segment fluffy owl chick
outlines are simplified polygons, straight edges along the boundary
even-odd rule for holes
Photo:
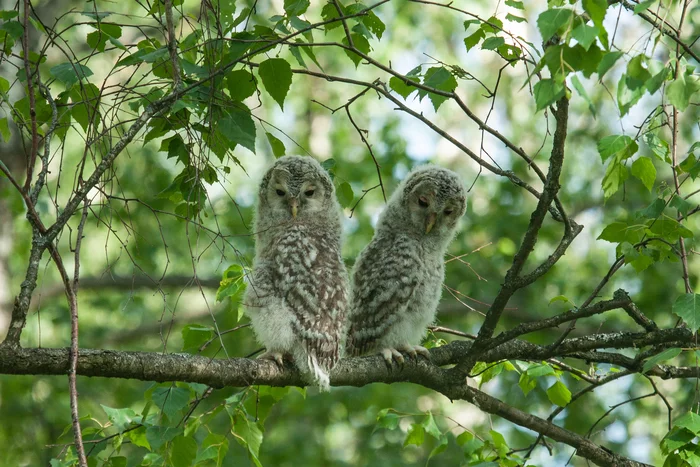
[[[379,351],[390,365],[394,359],[400,364],[405,360],[399,351],[404,351],[414,358],[419,354],[429,357],[428,351],[419,345],[426,332],[427,326],[434,322],[444,277],[444,254],[457,229],[458,223],[466,208],[465,191],[457,174],[444,168],[429,165],[419,167],[412,171],[396,190],[379,219],[372,242],[359,254],[353,272],[346,351],[350,356]]]
[[[256,254],[244,301],[257,340],[268,349],[260,358],[272,359],[281,364],[283,357],[291,357],[302,373],[314,384],[325,390],[329,390],[329,373],[339,358],[339,350],[348,296],[348,277],[341,255],[341,209],[337,201],[332,181],[321,165],[310,157],[286,156],[277,160],[261,180],[255,223]]]

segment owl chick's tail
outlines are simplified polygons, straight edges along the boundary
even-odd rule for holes
[[[317,385],[322,392],[330,392],[330,381],[329,374],[330,370],[323,367],[319,362],[315,355],[308,355],[307,362],[309,371],[313,384]]]
[[[337,345],[331,345],[332,349],[323,349],[329,344],[317,346],[310,346],[302,350],[301,355],[297,355],[295,359],[301,372],[305,375],[309,383],[318,387],[322,392],[326,392],[330,391],[330,372],[335,365],[338,359],[338,350]]]

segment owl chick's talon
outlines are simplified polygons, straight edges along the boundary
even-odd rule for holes
[[[403,356],[397,349],[393,348],[386,348],[381,351],[381,354],[390,368],[391,368],[395,360],[400,366],[404,366],[405,360]]]
[[[279,367],[284,367],[284,354],[280,352],[274,351],[267,351],[256,358],[259,359],[271,360],[277,363]]]
[[[418,355],[422,356],[429,360],[430,360],[430,352],[426,348],[419,345],[413,345],[407,344],[398,348],[400,350],[406,352],[413,358],[417,361],[418,359]]]

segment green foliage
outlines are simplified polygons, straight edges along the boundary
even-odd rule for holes
[[[369,5],[356,2],[260,2],[219,0],[196,6],[175,0],[177,67],[171,62],[162,0],[143,8],[139,2],[90,3],[84,12],[51,11],[50,22],[39,8],[28,17],[30,82],[23,66],[23,11],[0,11],[0,134],[3,163],[17,162],[14,146],[30,148],[32,119],[37,123],[38,156],[50,142],[48,182],[35,207],[48,226],[139,117],[155,112],[90,194],[91,205],[81,268],[87,278],[135,277],[133,290],[80,288],[81,346],[186,353],[215,358],[242,357],[258,349],[241,305],[253,249],[252,215],[257,177],[274,156],[308,152],[324,161],[348,216],[344,255],[349,267],[373,233],[373,222],[384,205],[376,177],[379,171],[388,196],[409,168],[426,159],[456,169],[470,188],[464,228],[447,253],[471,256],[446,263],[447,273],[439,324],[474,333],[509,269],[536,201],[510,178],[492,176],[432,132],[428,122],[510,176],[515,174],[539,192],[538,174],[509,147],[519,148],[544,169],[556,124],[549,108],[566,96],[571,106],[559,200],[586,228],[559,265],[508,305],[498,325],[504,330],[583,304],[617,257],[627,264],[597,294],[603,299],[619,285],[634,291],[635,302],[661,326],[673,326],[679,316],[693,332],[700,326],[695,293],[682,294],[681,240],[691,261],[694,256],[700,143],[696,142],[700,83],[694,58],[639,16],[657,14],[675,27],[680,3],[651,1],[623,4],[601,0],[530,2],[507,0],[502,4],[451,5],[468,13],[420,3]],[[90,443],[89,465],[363,465],[523,465],[516,453],[533,442],[532,435],[495,417],[457,418],[466,410],[415,384],[336,389],[329,395],[263,386],[237,390],[182,383],[147,385],[132,381],[78,379],[82,415],[83,435]],[[555,423],[581,434],[612,405],[598,390],[572,402],[572,395],[621,369],[567,357],[568,371],[554,360],[478,362],[472,371],[475,386],[520,409],[542,416],[565,406]],[[3,462],[9,465],[75,465],[75,451],[41,446],[72,442],[70,415],[65,378],[3,377],[0,381]],[[8,290],[20,290],[32,241],[23,200],[0,170],[0,235],[10,225],[11,255],[0,258],[9,269]],[[65,303],[47,293],[33,305],[23,346],[65,347],[70,324]],[[699,465],[700,417],[691,411],[679,418],[646,462],[670,465]],[[628,350],[653,356],[638,361],[643,371],[614,385],[614,394],[633,399],[661,365],[694,366],[693,352],[663,347]],[[649,442],[666,416],[657,406],[634,401],[616,419],[643,427],[627,432],[628,437]],[[643,332],[618,311],[578,322],[569,338],[621,331]],[[561,224],[546,218],[525,270],[537,267],[561,239]],[[693,382],[679,381],[666,395],[677,412],[693,407]],[[70,265],[77,229],[77,212],[55,244]],[[563,333],[562,327],[521,336],[534,345],[549,345]],[[181,287],[168,285],[167,278],[195,276],[202,279],[223,277],[216,293],[197,279]],[[51,264],[41,262],[39,288],[43,293],[61,280]],[[604,429],[591,440],[622,454],[627,447]],[[347,104],[373,151],[374,161],[341,110]],[[434,331],[424,346],[436,348],[460,337]],[[686,41],[697,28],[697,12],[690,8],[680,39]],[[483,123],[477,123],[449,102],[454,92]],[[554,443],[555,461],[535,449],[529,463],[544,465],[562,459]],[[15,171],[21,185],[27,161],[23,154]],[[696,289],[697,269],[690,260],[689,285]],[[619,13],[625,31],[613,33],[612,21]],[[152,279],[144,289],[137,288],[142,274]],[[34,88],[35,110],[30,111],[29,84]],[[339,16],[348,16],[349,42]],[[674,112],[678,112],[679,130],[672,130]],[[407,109],[427,119],[419,123]]]

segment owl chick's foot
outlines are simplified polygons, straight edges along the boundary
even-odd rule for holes
[[[393,348],[386,348],[381,350],[381,354],[390,368],[393,366],[393,362],[396,361],[399,365],[403,365],[405,361],[403,356],[397,349]]]
[[[419,345],[404,344],[397,346],[397,350],[402,351],[408,353],[410,357],[417,361],[418,355],[421,355],[430,361],[430,352],[425,348]]]
[[[280,367],[284,367],[284,355],[282,352],[274,351],[267,351],[257,357],[259,359],[271,360],[277,363]]]

